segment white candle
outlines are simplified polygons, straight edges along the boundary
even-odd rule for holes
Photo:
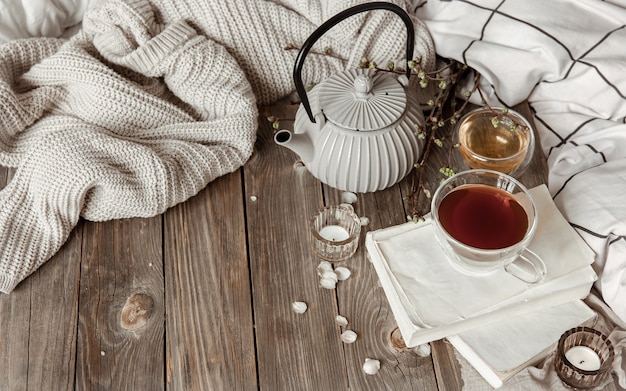
[[[337,242],[345,240],[349,238],[350,236],[349,232],[344,228],[338,225],[329,225],[324,227],[319,231],[319,235],[325,239],[330,241]]]
[[[574,346],[568,350],[565,354],[568,361],[579,369],[589,371],[594,371],[599,370],[601,366],[601,362],[600,358],[596,352],[592,349],[588,347],[584,346]]]

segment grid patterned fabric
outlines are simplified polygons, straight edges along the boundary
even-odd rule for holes
[[[566,218],[596,253],[595,269],[599,276],[597,285],[604,299],[620,318],[626,320],[626,192],[626,2],[618,0],[457,0],[413,0],[411,5],[415,15],[426,23],[433,37],[437,54],[463,62],[482,74],[481,88],[488,93],[490,104],[512,106],[525,100],[529,102],[549,166],[549,188],[554,201]]]

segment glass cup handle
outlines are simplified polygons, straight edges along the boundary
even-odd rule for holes
[[[511,263],[505,267],[505,271],[524,282],[528,284],[535,284],[541,282],[545,276],[547,271],[545,264],[539,256],[529,249],[525,249],[523,253]]]

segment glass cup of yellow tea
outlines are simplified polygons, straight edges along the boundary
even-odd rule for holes
[[[469,167],[473,169],[485,169],[492,170],[515,176],[523,172],[531,159],[534,149],[534,134],[529,122],[520,114],[512,110],[498,107],[483,107],[465,114],[458,123],[457,132],[457,138],[460,154]]]

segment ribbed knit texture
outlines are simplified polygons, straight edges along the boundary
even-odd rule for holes
[[[0,291],[7,293],[58,251],[81,216],[88,220],[99,221],[120,218],[154,216],[196,194],[211,181],[242,166],[252,153],[257,125],[257,103],[269,103],[294,91],[292,72],[297,50],[284,50],[288,45],[300,46],[318,25],[342,9],[363,1],[303,0],[284,1],[216,0],[94,0],[83,22],[83,31],[68,41],[44,38],[13,41],[0,47],[0,164],[17,167],[16,174],[0,194]],[[313,53],[307,57],[305,80],[316,82],[357,63],[363,55],[378,61],[402,58],[406,37],[402,20],[387,11],[372,12],[341,24],[320,41],[319,48],[331,47],[333,57]],[[434,66],[434,48],[430,37],[420,22],[416,21],[416,56],[422,56],[430,67]]]

